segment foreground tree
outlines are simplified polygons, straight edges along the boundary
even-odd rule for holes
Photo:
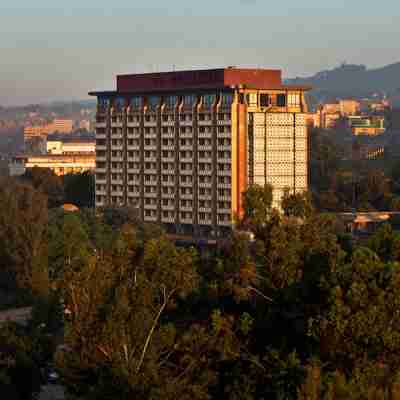
[[[27,289],[30,293],[47,294],[49,289],[49,282],[47,264],[47,204],[46,197],[36,191],[29,185],[16,183],[12,181],[4,181],[0,186],[0,268],[3,285],[10,289],[15,288]]]

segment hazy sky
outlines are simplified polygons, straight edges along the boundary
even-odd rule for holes
[[[0,0],[0,105],[22,104],[55,100],[86,98],[88,91],[96,89],[113,89],[115,73],[146,72],[177,69],[219,67],[228,65],[282,68],[286,77],[311,74],[322,69],[333,67],[342,62],[361,63],[374,67],[400,61],[400,0],[329,0],[291,0],[280,1],[258,0],[50,0]]]

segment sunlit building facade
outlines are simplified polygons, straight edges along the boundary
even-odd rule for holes
[[[220,234],[232,227],[235,216],[242,214],[242,194],[250,184],[273,184],[273,204],[278,208],[285,188],[289,188],[291,192],[302,192],[308,190],[308,142],[306,118],[307,108],[303,94],[308,88],[283,85],[280,70],[225,69],[117,76],[117,91],[90,93],[98,98],[96,125],[96,206],[116,205],[136,207],[143,221],[161,223],[178,233],[199,235]]]

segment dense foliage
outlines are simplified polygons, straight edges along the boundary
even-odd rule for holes
[[[400,237],[386,224],[367,242],[344,246],[339,239],[335,218],[315,212],[308,195],[285,195],[282,214],[271,208],[271,188],[252,186],[244,196],[244,214],[238,223],[241,228],[215,246],[205,249],[177,248],[158,226],[139,224],[132,209],[83,210],[67,214],[61,209],[47,210],[46,196],[26,184],[7,182],[0,191],[1,288],[4,294],[19,290],[33,307],[33,319],[26,329],[5,325],[0,330],[0,390],[6,390],[12,400],[25,399],[36,393],[41,382],[37,375],[41,365],[54,357],[70,399],[88,400],[129,399],[244,399],[398,399],[400,395]],[[26,385],[22,394],[15,377],[32,376],[32,385]]]
[[[335,130],[310,129],[310,183],[314,202],[318,210],[325,212],[343,212],[355,210],[360,211],[400,211],[400,162],[394,159],[368,160],[357,160],[353,158],[352,150],[359,145],[353,135],[345,130],[339,128]]]

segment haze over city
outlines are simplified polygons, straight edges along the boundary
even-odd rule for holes
[[[259,0],[185,1],[147,1],[145,5],[123,0],[108,2],[103,0],[81,2],[73,0],[63,4],[47,0],[32,1],[19,0],[0,5],[0,105],[19,105],[57,100],[86,99],[88,90],[114,87],[113,77],[116,73],[141,72],[217,67],[229,65],[274,68],[282,68],[286,77],[309,75],[321,70],[333,67],[343,62],[364,64],[372,68],[399,61],[398,46],[400,15],[400,3],[394,0],[375,2],[357,0],[350,2],[341,0],[328,4],[313,0],[299,2],[271,3]]]

